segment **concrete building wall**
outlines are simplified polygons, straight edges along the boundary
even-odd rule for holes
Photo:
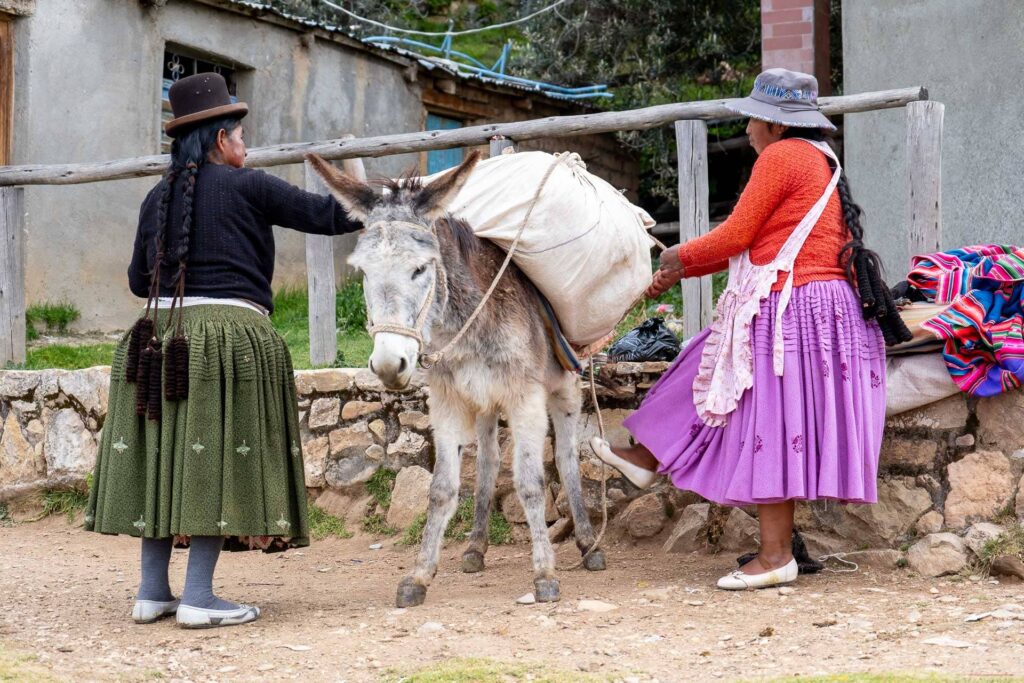
[[[193,2],[173,2],[161,8],[144,8],[137,2],[37,0],[34,15],[16,20],[16,91],[13,163],[64,163],[97,161],[159,153],[161,70],[165,47],[168,43],[246,66],[237,73],[239,97],[251,105],[246,125],[249,146],[334,137],[346,132],[364,136],[422,129],[423,110],[416,85],[405,82],[401,68],[375,56],[323,39],[310,41],[298,31]],[[134,318],[140,303],[128,292],[125,272],[130,258],[140,202],[156,181],[155,177],[76,186],[27,188],[26,291],[28,302],[69,300],[82,311],[81,329],[124,329]],[[301,234],[279,229],[276,285],[305,285],[304,240]],[[366,161],[370,174],[394,174],[418,162],[415,154]],[[304,183],[302,166],[274,168],[274,172],[297,185]]]
[[[983,242],[1024,243],[1021,215],[1020,161],[1024,153],[1024,139],[1021,135],[1021,75],[1024,69],[1024,2],[988,0],[843,0],[844,89],[848,93],[921,85],[927,88],[932,99],[945,104],[942,193],[943,249]],[[883,255],[892,281],[904,275],[909,257],[906,238],[905,115],[904,109],[850,115],[845,118],[845,162],[853,194],[866,210],[865,227],[871,242]]]

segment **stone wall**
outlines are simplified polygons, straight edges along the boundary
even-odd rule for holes
[[[960,395],[889,419],[880,465],[879,504],[872,506],[842,506],[828,502],[798,505],[798,523],[813,553],[896,547],[941,530],[961,532],[978,522],[1024,516],[1024,434],[1019,421],[1024,412],[1024,391],[974,402]],[[401,473],[394,496],[404,506],[390,517],[407,523],[426,507],[426,472],[432,468],[433,456],[425,401],[429,390],[417,381],[409,392],[387,392],[368,370],[332,369],[296,373],[308,488],[323,508],[352,520],[374,511],[365,485],[381,467]],[[0,371],[0,492],[12,484],[78,477],[81,482],[91,469],[106,412],[108,367],[77,371]],[[644,538],[667,531],[667,550],[744,549],[756,541],[757,528],[750,511],[719,509],[661,482],[653,491],[642,493],[609,468],[604,470],[612,535]],[[629,437],[621,424],[666,366],[658,363],[623,363],[604,366],[598,373],[598,390],[609,439],[620,444]],[[599,428],[589,404],[589,389],[584,384],[585,409],[580,430],[580,454],[585,498],[594,520],[600,519],[601,464],[585,443]],[[501,429],[503,463],[496,495],[499,507],[513,524],[524,521],[512,488],[509,431]],[[550,440],[545,455],[550,491],[549,521],[555,530],[565,530],[567,509],[558,484]],[[468,448],[463,461],[463,494],[472,494],[475,468],[474,449]]]

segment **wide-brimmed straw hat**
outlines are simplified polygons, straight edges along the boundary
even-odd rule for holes
[[[811,75],[779,68],[763,71],[756,79],[751,93],[748,97],[726,102],[725,107],[736,113],[764,121],[794,127],[836,129],[834,125],[821,113],[817,102],[818,88],[817,79]]]
[[[172,84],[169,90],[169,99],[174,117],[165,124],[165,132],[173,138],[188,128],[204,121],[229,116],[244,117],[248,112],[248,105],[243,102],[232,103],[225,78],[218,73],[200,73],[182,79]]]

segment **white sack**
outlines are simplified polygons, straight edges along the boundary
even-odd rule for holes
[[[577,154],[563,153],[568,156],[558,163],[544,186],[513,259],[549,301],[569,342],[580,346],[591,344],[607,336],[652,281],[650,251],[653,241],[647,232],[656,223],[643,209],[633,205],[610,184],[589,172]],[[449,208],[450,213],[467,221],[477,236],[485,238],[508,250],[548,169],[560,155],[534,151],[496,156],[479,163]]]
[[[958,393],[959,389],[950,376],[942,354],[938,353],[924,353],[892,357],[887,359],[887,386],[886,417],[891,416],[930,404]]]

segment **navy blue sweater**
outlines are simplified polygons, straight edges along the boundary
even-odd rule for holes
[[[276,225],[314,234],[335,235],[362,229],[361,223],[350,218],[333,197],[309,193],[263,171],[208,163],[199,170],[194,191],[194,221],[190,234],[185,285],[185,296],[246,299],[272,311],[272,283],[275,261],[275,244],[272,226]],[[127,273],[131,290],[138,297],[148,297],[155,258],[161,183],[146,196],[141,208],[133,256]],[[179,179],[175,184],[169,204],[167,254],[175,254],[182,236],[184,181]],[[177,262],[164,262],[161,274],[161,296],[173,296],[173,280],[178,270]]]

